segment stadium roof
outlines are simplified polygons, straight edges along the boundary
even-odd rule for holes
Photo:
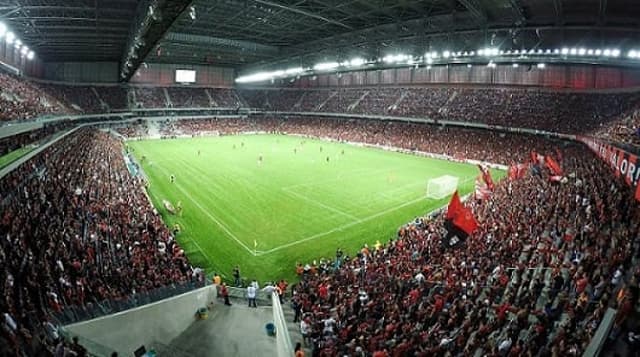
[[[24,43],[34,50],[40,58],[46,61],[110,61],[119,60],[127,39],[129,31],[138,2],[137,0],[1,0],[0,5],[0,21],[4,22]]]
[[[630,0],[309,0],[0,0],[0,18],[22,38],[44,61],[106,61],[119,60],[133,71],[142,61],[153,62],[224,65],[244,69],[255,67],[296,63],[307,64],[329,59],[338,60],[355,56],[380,57],[395,51],[417,54],[433,49],[475,49],[481,46],[496,46],[508,48],[551,48],[559,46],[638,46],[634,41],[640,31],[640,2]],[[154,21],[144,22],[152,14]]]

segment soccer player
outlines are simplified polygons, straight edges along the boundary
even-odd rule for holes
[[[173,183],[175,182],[175,177],[172,173],[172,175],[170,175],[170,182]]]
[[[294,154],[297,154],[297,148],[294,148]]]
[[[323,150],[322,146],[321,145],[319,150],[320,150],[321,153]]]
[[[330,157],[328,155],[326,158],[326,162],[329,162],[330,161]]]
[[[176,205],[176,211],[177,215],[181,217],[182,213],[182,205],[181,201],[178,201]]]
[[[344,149],[342,149],[341,154],[344,155]]]
[[[264,155],[260,154],[258,159],[258,163],[261,164],[262,164],[263,160],[263,156]]]
[[[201,152],[199,149],[197,152],[198,156],[202,155],[201,154]]]

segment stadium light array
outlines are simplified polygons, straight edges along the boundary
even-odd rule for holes
[[[370,60],[358,57],[338,62],[320,62],[309,68],[296,67],[281,71],[260,72],[249,75],[241,76],[235,80],[239,83],[257,82],[274,79],[280,77],[292,77],[303,73],[310,74],[314,72],[327,72],[338,71],[340,67],[345,70],[352,70],[356,67],[360,67],[370,64],[381,64],[419,67],[422,62],[428,69],[435,64],[446,64],[450,61],[470,57],[488,57],[488,68],[497,68],[493,57],[513,56],[522,61],[529,61],[540,60],[540,57],[549,57],[560,56],[560,59],[570,61],[572,57],[594,57],[617,58],[622,55],[622,50],[617,48],[606,48],[602,49],[581,47],[564,47],[552,49],[548,48],[512,49],[506,49],[502,50],[496,47],[485,47],[474,51],[455,51],[448,49],[441,52],[435,51],[428,51],[419,57],[402,53],[390,54]],[[631,49],[625,52],[627,59],[640,59],[640,49]],[[547,66],[543,61],[536,64],[536,68],[543,69]],[[30,57],[28,48],[21,53]],[[518,63],[512,63],[514,68],[518,68]],[[467,62],[467,67],[471,68],[473,64]],[[3,29],[0,25],[0,38]],[[7,32],[6,37],[13,36]]]
[[[0,39],[4,39],[4,42],[9,45],[13,45],[13,47],[22,57],[26,57],[28,60],[32,60],[35,56],[35,53],[18,38],[15,33],[9,30],[9,29],[4,23],[0,22]]]
[[[322,62],[324,63],[319,63],[314,66],[313,69],[319,71],[325,71],[334,69],[340,66],[338,62]]]

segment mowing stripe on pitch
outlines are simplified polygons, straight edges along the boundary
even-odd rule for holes
[[[340,210],[324,204],[320,202],[298,193],[289,189],[282,188],[282,192],[288,193],[302,199],[312,203],[316,205],[327,209],[335,213],[337,213],[344,216],[357,221],[361,221],[359,220],[361,219],[348,213],[344,212]]]
[[[337,232],[342,230],[371,220],[402,208],[413,204],[426,199],[425,197],[419,197],[419,198],[406,202],[398,206],[379,212],[375,214],[359,220],[340,226],[328,231],[321,233],[316,234],[293,242],[288,243],[266,251],[259,253],[258,256],[260,256],[275,252],[293,246],[309,241]],[[448,202],[447,204],[435,210],[430,211],[427,215],[442,208],[448,206]],[[472,177],[461,182],[466,183],[476,178]]]
[[[255,255],[255,251],[251,249],[233,234],[221,221],[210,213],[198,202],[185,190],[181,187],[178,183],[174,182],[175,187],[180,191],[190,200],[207,216],[221,228],[228,236],[234,240],[247,251],[252,255]],[[159,166],[157,167],[166,174],[169,173],[164,169]]]

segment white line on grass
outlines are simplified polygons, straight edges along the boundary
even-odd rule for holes
[[[312,240],[319,238],[344,229],[349,228],[358,224],[366,222],[378,217],[397,210],[425,199],[423,196],[418,198],[404,203],[398,206],[377,213],[373,215],[367,217],[335,228],[325,232],[321,233],[279,246],[275,248],[266,251],[258,255],[263,255],[271,253],[296,245]]]
[[[213,266],[212,260],[208,255],[205,250],[203,250],[201,246],[198,244],[196,240],[191,237],[190,236],[189,241],[192,242],[204,257],[206,259],[210,266]],[[154,198],[158,199],[158,198],[155,194],[151,193],[150,193]],[[183,224],[184,226],[184,221]]]
[[[360,222],[360,218],[357,217],[350,214],[329,206],[313,199],[306,196],[298,193],[289,189],[282,188],[282,192],[288,193],[319,206],[327,209],[331,211]]]
[[[333,233],[371,220],[378,217],[397,210],[425,199],[425,197],[420,197],[413,200],[404,203],[398,206],[379,212],[375,214],[359,220],[335,228],[325,232],[320,233],[292,242],[288,243],[266,251],[262,252],[258,254],[260,256],[272,253],[293,246],[309,241],[328,235]],[[461,182],[465,183],[475,179],[475,176],[467,179]],[[443,207],[447,206],[447,203],[445,205],[437,209],[430,211],[427,215],[432,213]]]
[[[198,202],[185,190],[178,184],[174,181],[174,185],[206,215],[222,229],[228,236],[234,240],[241,246],[251,254],[255,256],[255,251],[251,249],[239,239],[218,219],[210,213]],[[165,169],[158,166],[165,174],[169,174]]]

